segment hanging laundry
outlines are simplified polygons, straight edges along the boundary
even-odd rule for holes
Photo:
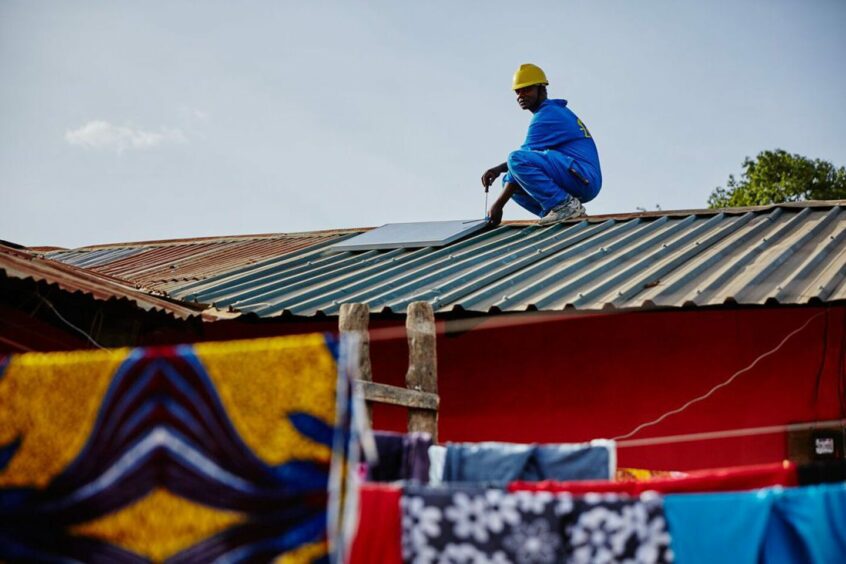
[[[318,559],[326,555],[327,487],[335,426],[337,368],[334,344],[319,335],[154,348],[15,355],[6,362],[0,379],[0,561],[34,561],[59,560],[124,562],[153,561],[271,560],[281,554],[295,561]]]
[[[774,511],[767,528],[762,561],[767,563],[802,562],[821,564],[846,561],[846,484],[836,484],[796,488],[778,492],[774,506]]]
[[[534,493],[508,493],[501,490],[466,486],[445,488],[407,487],[401,499],[403,556],[406,562],[491,562],[502,563],[615,562],[631,560],[637,562],[672,562],[673,556],[660,497],[652,494],[630,499],[609,495],[594,495],[576,498],[568,494]]]
[[[375,431],[374,436],[378,457],[378,462],[368,466],[367,479],[371,481],[387,482],[401,480],[414,480],[427,484],[429,477],[429,461],[428,450],[432,443],[431,436],[427,433],[411,433],[405,434],[382,431]]]
[[[440,445],[431,445],[428,450],[429,461],[430,465],[429,480],[429,485],[440,485],[443,483],[444,469],[446,458],[447,448]]]
[[[443,475],[443,482],[490,482],[504,484],[514,481],[609,479],[616,472],[616,449],[614,441],[596,440],[589,443],[528,445],[494,442],[448,444]]]
[[[654,470],[635,468],[617,468],[614,479],[618,481],[633,480],[639,481],[644,480],[648,480],[656,478],[673,478],[682,477],[687,474],[685,472],[658,470]]]
[[[402,564],[401,537],[402,539],[400,501],[403,490],[400,486],[370,483],[361,485],[359,493],[359,515],[356,534],[353,541],[348,564]]]
[[[697,563],[729,562],[743,564],[794,562],[823,563],[842,562],[846,553],[846,484],[837,484],[780,489],[776,488],[740,493],[686,494],[665,496],[665,510],[672,539],[672,548],[680,562]]]
[[[637,495],[647,491],[663,493],[739,491],[763,488],[773,486],[797,486],[797,473],[795,464],[788,461],[784,462],[688,472],[680,477],[659,478],[637,481],[633,480],[623,481],[593,480],[564,482],[554,481],[531,482],[525,481],[512,482],[508,486],[509,491],[534,491],[567,492],[574,494],[582,494],[592,492],[601,492]]]

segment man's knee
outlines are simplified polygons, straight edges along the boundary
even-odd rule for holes
[[[507,166],[512,175],[519,177],[538,168],[531,151],[521,150],[517,150],[510,152],[507,158]]]
[[[515,150],[508,154],[507,159],[507,164],[510,170],[513,170],[513,168],[518,168],[525,165],[529,162],[527,153],[530,151],[520,150]]]

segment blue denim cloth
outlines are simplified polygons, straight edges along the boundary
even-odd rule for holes
[[[562,481],[596,479],[609,479],[612,455],[609,446],[595,446],[587,444],[527,445],[504,443],[489,442],[485,443],[448,444],[443,478],[444,482],[485,482],[503,484],[518,480],[529,481],[552,480]]]
[[[766,489],[752,492],[666,495],[664,506],[672,540],[672,547],[678,562],[691,563],[731,562],[741,564],[806,562],[811,563],[843,562],[846,558],[846,484],[836,484],[783,489]]]

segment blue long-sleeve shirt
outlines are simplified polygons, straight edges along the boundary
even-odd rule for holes
[[[531,119],[526,137],[521,149],[539,151],[554,151],[564,156],[568,168],[575,162],[575,168],[591,182],[598,190],[602,181],[598,152],[594,141],[588,129],[575,114],[567,106],[567,101],[559,99],[547,99],[542,103]],[[508,173],[503,181],[508,182],[513,181]]]

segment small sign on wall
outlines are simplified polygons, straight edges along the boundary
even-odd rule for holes
[[[811,456],[812,460],[821,460],[842,458],[843,446],[843,435],[842,431],[826,430],[814,430],[811,435]]]
[[[790,460],[799,463],[804,463],[819,460],[844,459],[844,430],[839,427],[824,427],[826,428],[794,430],[788,432],[788,456]]]

